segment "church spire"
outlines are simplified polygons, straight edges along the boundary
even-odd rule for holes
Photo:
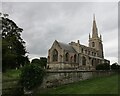
[[[93,21],[92,34],[92,38],[94,38],[98,37],[98,32],[96,22],[95,17],[95,13],[93,17]]]
[[[102,38],[101,34],[99,38],[98,33],[95,17],[95,14],[93,17],[93,21],[92,32],[92,36],[93,37],[89,38],[89,47],[93,48],[97,50],[98,50],[98,55],[102,58],[104,58],[103,49]]]

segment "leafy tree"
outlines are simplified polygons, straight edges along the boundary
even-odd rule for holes
[[[96,70],[110,70],[110,64],[106,63],[102,63],[104,64],[100,64],[96,66]]]
[[[1,16],[0,19],[0,23],[2,23],[2,27],[0,31],[1,31],[2,35],[2,61],[3,71],[4,71],[9,68],[15,68],[21,66],[19,65],[24,65],[28,57],[24,55],[27,53],[25,46],[25,43],[21,37],[21,32],[22,34],[23,29],[18,27],[14,21],[9,19],[10,18],[5,17],[8,15],[6,14],[2,14],[5,16]]]
[[[32,59],[31,63],[40,64],[40,59],[34,58],[36,59]]]
[[[116,64],[118,63],[114,63],[111,65],[111,69],[114,70],[120,70],[120,65]]]
[[[31,63],[33,64],[34,63],[38,65],[43,68],[46,68],[47,62],[47,58],[45,57],[40,57],[40,59],[34,58],[36,59],[32,59]]]
[[[25,65],[21,72],[20,79],[20,83],[24,88],[28,90],[32,90],[37,87],[42,83],[44,75],[45,75],[45,71],[39,66],[36,64],[28,64],[26,65]]]
[[[40,60],[41,66],[45,68],[46,68],[47,64],[47,58],[45,57],[41,57]]]

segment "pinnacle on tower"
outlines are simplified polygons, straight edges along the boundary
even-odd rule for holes
[[[100,38],[102,41],[102,35],[100,33]]]
[[[91,37],[90,36],[90,32],[89,35],[89,40]]]
[[[95,17],[95,13],[93,17],[93,21],[92,34],[92,38],[94,38],[98,37],[98,32],[96,22]]]

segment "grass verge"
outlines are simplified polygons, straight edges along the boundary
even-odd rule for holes
[[[65,85],[62,85],[58,87],[52,88],[41,90],[38,89],[36,92],[37,96],[41,95],[40,96],[42,95],[40,94],[118,94],[118,74],[109,76],[105,77],[100,77],[87,80],[74,83]]]

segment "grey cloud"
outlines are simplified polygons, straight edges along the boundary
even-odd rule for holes
[[[3,11],[9,14],[11,19],[13,19],[18,25],[24,29],[24,31],[22,34],[23,39],[26,41],[27,49],[31,58],[38,56],[47,56],[48,49],[50,48],[54,40],[56,40],[67,43],[71,42],[73,40],[77,41],[75,40],[79,39],[81,44],[89,45],[88,44],[88,34],[91,33],[93,16],[94,12],[96,16],[96,20],[99,31],[103,36],[103,41],[105,49],[105,56],[113,57],[114,56],[116,58],[117,51],[108,52],[110,51],[107,49],[109,46],[108,42],[116,42],[112,39],[117,38],[117,3],[86,3],[82,2],[78,3],[52,3],[54,2],[48,3],[41,2],[33,3],[14,3],[7,3],[7,2],[3,4]],[[116,50],[118,48],[114,47],[114,48],[110,46],[109,50],[110,49],[112,49]]]

